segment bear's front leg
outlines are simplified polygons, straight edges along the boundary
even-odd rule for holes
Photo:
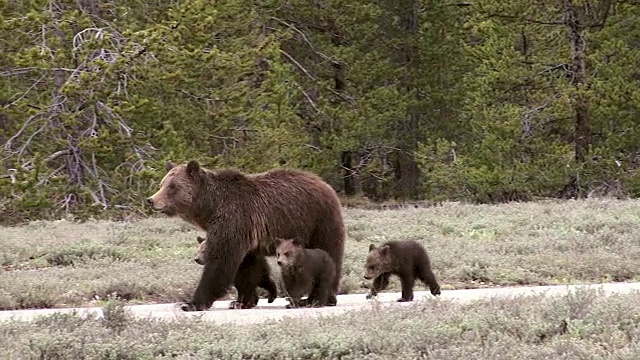
[[[377,296],[378,292],[387,288],[389,284],[390,273],[382,273],[375,278],[373,282],[372,287],[369,293],[367,294],[366,299],[370,299],[376,296]]]
[[[199,283],[190,302],[181,308],[185,311],[203,311],[209,309],[212,305],[214,301],[222,297],[226,294],[228,289],[233,283],[236,272],[243,258],[244,254],[223,254],[222,249],[218,252],[212,252],[218,255],[218,259],[213,259],[205,264]]]

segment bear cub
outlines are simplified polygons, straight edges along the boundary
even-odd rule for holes
[[[390,275],[395,275],[400,278],[402,290],[402,297],[396,301],[401,302],[413,301],[413,288],[415,284],[415,278],[420,279],[425,285],[429,286],[431,294],[436,296],[441,294],[440,287],[432,270],[429,257],[422,245],[415,241],[410,240],[408,241],[390,241],[385,243],[378,247],[373,244],[370,245],[368,254],[365,265],[365,273],[364,278],[368,280],[373,279],[373,285],[369,294],[365,298],[370,299],[380,291],[385,289],[388,285]]]
[[[230,303],[230,308],[243,309],[247,309],[255,307],[258,302],[258,295],[256,291],[256,287],[260,287],[264,289],[268,292],[268,303],[272,303],[277,296],[277,288],[270,276],[270,267],[265,257],[258,253],[251,252],[245,256],[235,276],[234,282],[237,292],[237,300]],[[208,239],[198,236],[197,239],[199,246],[195,262],[201,265],[205,265],[207,257],[207,249]]]
[[[279,243],[276,251],[277,263],[280,267],[285,290],[288,295],[290,304],[285,308],[292,308],[304,306],[321,307],[331,305],[328,300],[337,298],[333,286],[336,275],[336,267],[333,260],[326,251],[319,249],[308,249],[303,247],[297,239],[276,239]],[[306,300],[301,300],[302,295],[307,295]]]

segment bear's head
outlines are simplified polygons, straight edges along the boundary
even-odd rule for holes
[[[303,260],[304,253],[304,249],[297,239],[277,239],[278,245],[276,250],[276,254],[277,264],[281,267],[285,267],[298,266],[302,264]]]
[[[366,260],[365,267],[365,273],[364,278],[368,280],[373,279],[383,273],[391,271],[392,265],[392,260],[389,245],[384,245],[380,247],[377,247],[372,243],[369,248],[369,252]]]
[[[167,161],[166,168],[168,171],[160,183],[160,188],[157,192],[147,199],[147,202],[154,210],[159,211],[169,216],[181,216],[190,215],[189,211],[196,199],[199,188],[199,184],[205,170],[201,168],[197,161],[192,160],[185,164],[176,165]]]
[[[197,264],[201,265],[205,265],[206,261],[207,247],[208,241],[204,238],[200,236],[197,236],[197,240],[199,244],[198,250],[195,258],[194,259]]]

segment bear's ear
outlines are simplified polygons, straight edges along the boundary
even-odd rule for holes
[[[380,248],[380,253],[383,255],[387,255],[389,250],[389,245],[385,245],[381,247]]]
[[[201,237],[202,236],[197,236],[197,239],[198,243],[203,243],[201,242],[205,241],[205,238]]]
[[[370,244],[369,248],[369,252],[370,252],[375,249],[376,249],[376,245],[374,244]]]
[[[187,163],[187,167],[186,170],[188,175],[193,176],[198,173],[199,169],[200,171],[200,166],[198,162],[196,160],[192,160]]]
[[[165,163],[165,167],[167,171],[171,170],[172,169],[176,166],[175,163],[171,162],[172,161],[168,161]]]
[[[297,238],[293,238],[292,240],[292,244],[295,246],[301,246],[301,244],[298,240]]]

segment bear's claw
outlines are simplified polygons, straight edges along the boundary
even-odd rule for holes
[[[250,303],[246,303],[237,301],[232,301],[229,305],[229,309],[249,309],[255,307],[257,304],[249,302]]]

